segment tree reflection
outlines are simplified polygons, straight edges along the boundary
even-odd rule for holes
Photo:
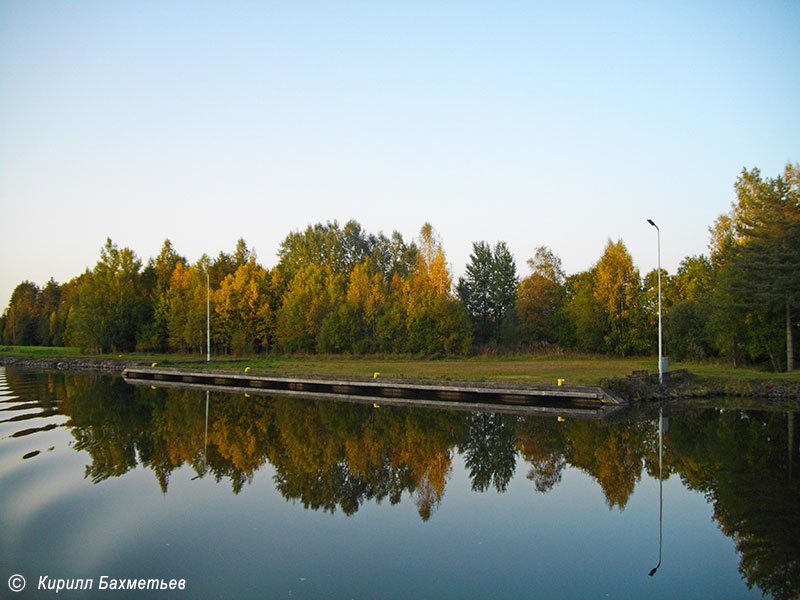
[[[531,465],[527,475],[528,479],[534,482],[535,488],[538,492],[547,493],[561,481],[563,471],[567,464],[565,456],[567,445],[564,424],[554,419],[538,419],[530,418],[522,420],[517,429],[517,448],[524,460]]]
[[[707,411],[683,414],[671,420],[669,441],[674,468],[681,476],[687,486],[704,493],[714,508],[714,517],[723,532],[734,540],[740,556],[740,571],[749,587],[757,586],[761,591],[779,599],[796,598],[800,593],[800,521],[797,516],[800,505],[800,486],[791,469],[799,447],[791,434],[794,413],[740,411]]]
[[[547,493],[559,484],[567,466],[580,469],[598,481],[610,509],[624,509],[644,471],[658,478],[658,423],[656,414],[601,422],[417,409],[305,400],[211,394],[206,435],[206,396],[203,392],[130,386],[115,378],[82,375],[34,374],[7,368],[7,383],[16,392],[15,411],[65,415],[76,449],[88,453],[85,477],[98,484],[140,466],[152,470],[164,494],[175,471],[188,465],[199,477],[211,476],[218,482],[227,482],[238,494],[268,461],[274,468],[276,489],[286,498],[307,508],[353,515],[366,501],[397,503],[408,497],[423,520],[429,520],[443,503],[455,453],[461,453],[474,491],[505,491],[514,475],[518,458],[524,462],[532,492]],[[683,410],[669,406],[670,428],[664,436],[663,479],[676,473],[687,487],[705,495],[721,530],[735,541],[745,582],[777,598],[793,598],[800,594],[800,522],[800,478],[793,471],[798,450],[793,413],[728,410]]]
[[[473,491],[486,491],[493,483],[498,492],[504,492],[515,472],[516,462],[515,434],[516,418],[509,415],[494,413],[477,413],[472,416],[466,441],[462,444],[460,449],[465,458],[465,464],[469,470]]]

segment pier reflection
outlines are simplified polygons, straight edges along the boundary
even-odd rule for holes
[[[297,501],[309,509],[354,514],[367,502],[388,500],[391,504],[412,500],[422,520],[432,519],[444,500],[454,458],[462,456],[474,492],[505,491],[517,469],[526,471],[531,494],[547,493],[559,485],[567,468],[581,469],[597,482],[610,509],[624,509],[643,474],[662,482],[677,474],[685,486],[706,495],[720,529],[735,541],[745,582],[779,599],[800,595],[800,518],[800,486],[792,471],[798,448],[792,412],[664,407],[663,417],[669,416],[669,428],[659,427],[659,409],[631,411],[600,421],[422,409],[283,398],[256,397],[190,390],[131,387],[117,378],[86,375],[32,373],[7,369],[5,382],[14,395],[0,399],[4,425],[10,432],[61,426],[69,428],[75,450],[87,452],[86,477],[96,484],[138,468],[152,471],[161,490],[168,494],[170,477],[179,469],[191,468],[198,478],[210,476],[239,493],[267,462],[275,469],[274,484],[285,498]],[[40,420],[27,419],[11,420],[27,413]],[[33,452],[28,463],[41,459]]]

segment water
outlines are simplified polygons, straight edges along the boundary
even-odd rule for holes
[[[793,413],[689,408],[677,404],[664,408],[662,478],[659,482],[659,409],[629,411],[598,421],[428,410],[210,393],[131,386],[115,377],[8,370],[0,371],[0,597],[7,597],[9,577],[22,574],[28,585],[13,598],[55,596],[55,590],[37,590],[40,581],[92,581],[93,590],[60,590],[58,597],[118,597],[120,591],[98,590],[101,578],[185,580],[185,591],[125,591],[129,596],[203,598],[691,598],[797,597],[800,592],[800,492]]]

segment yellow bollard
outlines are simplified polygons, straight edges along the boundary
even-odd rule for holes
[[[250,368],[251,367],[246,367],[244,371],[245,371],[245,373],[249,372]]]
[[[557,380],[558,386],[562,386],[565,381],[564,379],[560,379],[560,378]]]
[[[380,373],[381,372],[374,372],[373,377],[375,379],[377,379],[379,377]]]

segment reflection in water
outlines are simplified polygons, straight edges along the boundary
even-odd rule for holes
[[[664,424],[663,407],[659,407],[658,426],[658,444],[659,466],[659,543],[658,562],[656,566],[649,572],[649,576],[654,576],[661,565],[662,561],[663,524],[663,432]]]
[[[227,481],[236,495],[269,462],[275,470],[274,484],[283,496],[310,509],[355,514],[367,501],[400,503],[406,495],[412,499],[422,520],[430,520],[442,503],[456,452],[462,456],[474,492],[506,491],[520,461],[538,493],[547,493],[559,485],[566,467],[578,468],[596,480],[610,509],[624,510],[643,471],[660,482],[677,474],[686,487],[704,494],[713,507],[715,522],[735,542],[745,583],[777,598],[795,598],[800,592],[800,531],[800,487],[793,475],[794,456],[798,452],[793,413],[665,407],[671,425],[667,430],[665,413],[635,413],[600,422],[481,413],[453,412],[320,401],[239,396],[186,390],[132,387],[116,378],[83,375],[39,374],[8,369],[6,379],[15,396],[0,399],[0,408],[56,420],[33,430],[21,420],[18,432],[35,437],[34,431],[65,424],[75,441],[73,447],[89,454],[84,476],[96,484],[139,467],[152,470],[163,493],[167,494],[171,473],[188,465],[200,479],[210,473],[217,482]],[[659,561],[652,574],[661,566],[661,538],[662,506],[659,506]],[[35,462],[42,447],[25,456]],[[15,424],[5,417],[5,427]]]

